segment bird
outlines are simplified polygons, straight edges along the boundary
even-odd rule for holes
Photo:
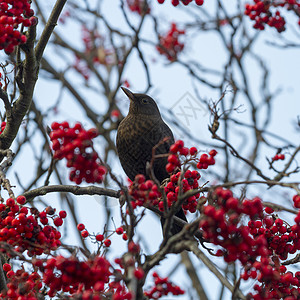
[[[140,174],[144,175],[146,179],[150,179],[146,166],[152,159],[153,147],[155,147],[155,155],[162,154],[168,154],[171,145],[174,144],[174,137],[172,132],[168,125],[163,121],[158,107],[156,103],[149,95],[131,92],[128,88],[121,87],[122,91],[126,94],[130,101],[129,111],[126,117],[120,123],[118,127],[116,140],[117,152],[121,164],[124,171],[130,180],[134,181],[136,175]],[[170,176],[166,170],[167,159],[167,155],[161,155],[161,157],[155,159],[153,165],[153,171],[157,180],[161,183]],[[171,234],[174,235],[181,231],[182,227],[173,223],[170,230]],[[184,212],[181,208],[175,215],[183,220],[187,222]],[[161,218],[162,228],[165,220]]]

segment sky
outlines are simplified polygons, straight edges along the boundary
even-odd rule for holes
[[[215,101],[220,97],[218,93],[192,80],[186,70],[175,63],[170,63],[155,50],[153,46],[142,44],[142,49],[149,64],[153,86],[148,93],[157,101],[167,123],[171,126],[174,116],[187,132],[206,143],[212,143],[207,127],[210,117],[206,107],[199,103],[198,98]],[[276,94],[269,130],[296,143],[299,139],[299,128],[296,132],[295,122],[300,111],[299,95],[300,91],[299,72],[300,66],[299,47],[286,49],[270,46],[270,42],[281,43],[281,38],[272,28],[260,33],[254,48],[256,54],[262,56],[262,62],[270,68],[270,90]],[[42,70],[34,94],[38,107],[45,111],[63,97],[63,101],[60,101],[58,114],[49,114],[49,126],[53,120],[75,122],[79,120],[87,127],[91,126],[85,115],[67,92],[60,93],[60,84],[49,79]],[[185,47],[181,56],[185,61],[196,60],[204,67],[221,70],[225,61],[226,53],[218,36],[213,32],[205,32],[198,29],[188,31],[185,41]],[[103,230],[105,209],[101,197],[81,196],[75,198],[80,222],[84,223],[91,233]],[[172,21],[180,25],[193,20],[193,11],[200,9],[191,5],[187,7],[180,6],[175,8],[167,1],[163,6],[152,0],[151,5],[152,12],[159,18],[161,31],[166,31]],[[157,248],[161,240],[161,230],[158,218],[151,211],[143,219],[137,230],[137,236],[143,244],[147,253],[153,253]],[[137,54],[131,56],[128,66],[125,70],[124,79],[128,79],[134,92],[144,91],[146,87],[146,78],[142,64],[137,61]],[[102,0],[101,11],[112,25],[125,32],[130,32],[116,0]],[[74,73],[68,78],[83,92],[88,103],[97,103],[94,110],[101,114],[105,107],[105,100],[101,94],[101,87],[97,86],[95,91],[86,89],[82,84],[82,78]],[[25,186],[35,174],[35,170],[32,166],[35,160],[33,153],[28,145],[22,150],[27,159],[17,159],[13,170],[18,170]],[[65,39],[78,48],[82,47],[80,29],[75,21],[70,20],[64,25],[58,24],[57,30]],[[212,274],[206,270],[202,263],[192,258],[211,300],[218,299],[219,291],[216,287],[217,282]],[[250,79],[249,84],[255,99],[260,100],[259,85],[261,81],[260,69],[252,58],[247,57],[247,74]],[[45,56],[60,70],[75,59],[67,52],[57,52],[53,46],[48,46]],[[162,276],[167,276],[179,262],[179,255],[170,255],[157,269]],[[288,18],[297,32],[290,28],[282,35],[285,39],[294,41],[299,43],[299,28],[295,27],[296,22],[292,17]],[[185,270],[181,266],[173,275],[174,282],[186,287],[191,285],[185,274]],[[110,199],[109,204],[115,224],[120,224],[119,205],[115,199]],[[152,21],[147,19],[142,34],[145,39],[155,41]],[[111,248],[110,257],[118,255],[126,246],[120,237],[112,237],[113,244],[118,245],[117,249]],[[110,165],[116,174],[125,181],[125,175],[120,166],[118,160],[113,158]],[[236,113],[235,118],[246,121],[250,120],[242,97],[236,105],[243,105],[242,113]],[[122,112],[126,115],[128,108],[128,102],[121,90],[117,95],[117,100],[121,104]],[[188,112],[191,118],[185,119],[180,110],[187,103],[196,107]],[[55,206],[61,206],[60,201],[52,194],[43,198]],[[205,6],[211,14],[216,8],[216,1],[206,1]],[[260,161],[268,173],[265,157],[274,155],[266,149],[266,151]],[[226,2],[227,9],[230,13],[235,9],[237,1]],[[139,16],[132,13],[129,19],[135,24],[139,21]],[[245,26],[251,34],[255,33],[249,21],[245,21]],[[48,1],[42,5],[46,11],[53,5],[54,1]],[[182,132],[173,129],[176,138],[186,138]],[[232,141],[239,146],[242,142],[237,133]],[[76,236],[68,235],[66,242],[74,243]],[[35,141],[37,149],[43,142],[37,135]],[[100,139],[94,142],[101,152],[102,141]],[[191,299],[187,294],[176,298],[182,300]],[[194,145],[192,140],[186,139],[189,146]],[[215,180],[211,175],[207,173],[208,180]],[[96,82],[92,77],[91,84],[96,86]],[[215,262],[219,265],[223,264],[220,259]],[[72,224],[66,223],[67,228],[71,228]],[[208,150],[204,145],[200,150]],[[175,299],[171,296],[162,299]],[[200,76],[207,76],[203,71]],[[64,168],[64,161],[59,167]],[[265,111],[262,109],[262,119]],[[218,172],[217,165],[214,170]]]

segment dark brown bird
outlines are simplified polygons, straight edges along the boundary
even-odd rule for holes
[[[155,155],[160,154],[165,154],[169,152],[170,145],[174,144],[174,139],[172,131],[163,120],[156,103],[149,95],[133,93],[129,90],[121,87],[130,100],[129,114],[123,119],[118,128],[117,137],[117,149],[119,158],[122,166],[127,176],[133,181],[137,174],[143,174],[149,179],[146,169],[147,162],[150,162],[152,158],[152,148],[167,138],[166,141],[158,146],[155,151]],[[169,175],[165,168],[167,161],[167,157],[156,158],[153,165],[154,176],[158,179],[160,183],[165,179],[169,177]],[[173,224],[171,231],[172,234],[176,234],[181,230],[180,226]],[[187,221],[182,209],[175,214],[182,219]],[[162,219],[162,226],[165,220]]]

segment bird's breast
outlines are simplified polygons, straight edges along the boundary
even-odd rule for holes
[[[154,138],[156,135],[159,139],[160,135],[159,129],[162,120],[157,118],[152,118],[147,116],[143,117],[127,116],[120,124],[118,130],[118,136],[120,132],[121,133],[126,133],[126,138],[129,139],[134,139],[140,137],[147,136],[151,136]]]
[[[173,143],[174,139],[170,128],[165,124],[161,118],[152,118],[147,116],[143,117],[137,117],[129,115],[119,124],[117,136],[117,149],[121,164],[125,172],[132,181],[137,174],[142,174],[146,175],[146,163],[152,159],[153,147],[157,146],[155,150],[155,154],[165,154],[169,152],[169,145]],[[154,169],[156,177],[161,181],[169,175],[164,168],[168,160],[164,159],[157,159],[154,164]],[[171,138],[166,142],[159,144],[166,137]]]

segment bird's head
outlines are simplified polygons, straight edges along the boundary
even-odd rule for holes
[[[160,113],[157,105],[155,101],[149,96],[145,94],[133,93],[128,89],[123,87],[120,87],[123,91],[128,97],[130,99],[130,103],[129,114],[149,115],[156,116],[154,115],[160,116]]]

